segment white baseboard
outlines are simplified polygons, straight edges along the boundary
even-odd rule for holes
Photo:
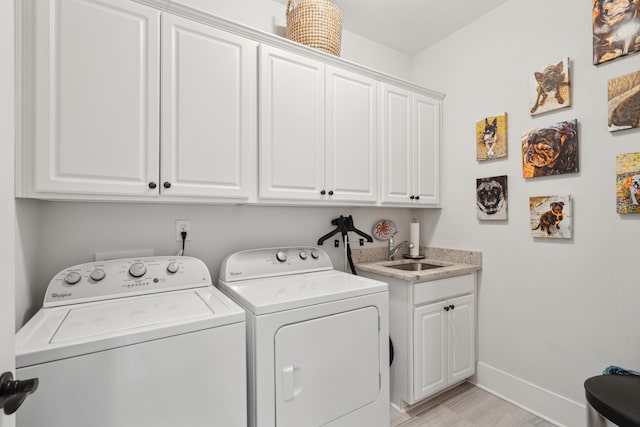
[[[586,426],[586,409],[584,405],[545,389],[486,364],[478,361],[474,384],[479,387],[546,420],[559,426],[574,427],[581,427]]]

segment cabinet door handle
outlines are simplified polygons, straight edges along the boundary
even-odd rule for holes
[[[167,181],[163,183],[164,188],[167,189],[171,188],[172,184],[169,182]]]
[[[149,182],[148,187],[151,189],[155,189],[157,186],[158,185],[154,182]]]
[[[416,199],[415,198],[414,194],[413,196],[412,194],[409,198],[412,200]]]
[[[444,309],[445,311],[449,311],[450,309],[450,307],[449,306],[445,306]]]
[[[452,304],[448,306],[450,307],[449,308],[452,310],[456,307]]]
[[[326,191],[325,190],[321,190],[320,193],[320,194],[324,196],[326,193]]]
[[[419,194],[418,196],[415,196],[415,200],[419,200],[420,198]]]
[[[332,196],[334,193],[331,189],[328,193],[329,196]]]

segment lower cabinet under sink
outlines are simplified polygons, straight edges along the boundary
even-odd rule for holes
[[[403,410],[448,389],[470,377],[475,373],[476,357],[476,272],[429,281],[414,282],[369,272],[361,271],[361,275],[389,283],[390,312],[389,329],[394,348],[394,360],[390,369],[390,392],[392,404]],[[429,269],[443,266],[425,263],[405,263],[384,266],[388,268],[405,269],[420,268]]]

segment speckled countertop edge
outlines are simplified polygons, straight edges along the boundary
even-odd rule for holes
[[[354,249],[352,253],[357,270],[368,272],[412,282],[419,282],[435,280],[467,274],[477,271],[482,270],[482,252],[437,248],[428,248],[420,247],[420,253],[426,255],[424,260],[415,260],[405,259],[399,254],[394,262],[385,259],[387,255],[387,248]],[[393,269],[385,266],[392,265],[415,263],[416,261],[444,266],[442,268],[420,271],[408,271]]]

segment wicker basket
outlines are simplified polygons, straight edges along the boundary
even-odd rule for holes
[[[287,25],[286,28],[286,37],[291,40],[316,49],[338,56],[340,55],[342,26],[342,15],[340,10],[331,2],[324,0],[302,0],[300,3],[296,4],[295,0],[289,0],[287,5],[286,16]]]

